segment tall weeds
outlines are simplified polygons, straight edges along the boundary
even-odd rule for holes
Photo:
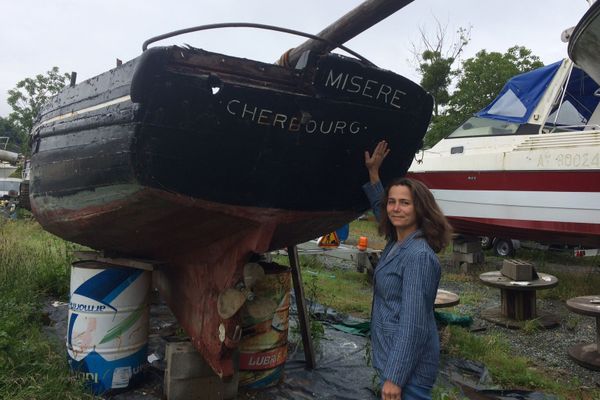
[[[76,246],[44,232],[37,223],[27,220],[19,220],[13,221],[0,219],[0,316],[0,398],[17,400],[46,399],[93,399],[91,395],[85,393],[80,383],[76,382],[70,377],[66,361],[66,353],[56,352],[57,347],[52,338],[44,334],[42,327],[44,318],[43,307],[45,299],[52,298],[66,300],[68,295],[70,265],[72,251]]]

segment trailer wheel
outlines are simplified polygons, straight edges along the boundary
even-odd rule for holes
[[[488,250],[492,248],[493,246],[493,240],[491,237],[487,236],[482,236],[481,239],[481,246],[483,250]]]
[[[509,257],[514,256],[515,250],[511,239],[497,238],[494,243],[494,252],[497,256],[504,257]]]

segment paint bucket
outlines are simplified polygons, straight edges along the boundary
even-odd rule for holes
[[[265,271],[265,275],[252,289],[255,295],[255,299],[246,303],[240,312],[242,328],[242,337],[240,341],[239,386],[248,389],[259,389],[277,385],[283,378],[283,371],[287,355],[291,277],[289,268],[273,263],[261,263]]]
[[[151,281],[151,272],[135,268],[115,266],[93,261],[77,261],[71,265],[70,298],[68,315],[67,344],[68,362],[72,372],[77,376],[85,380],[86,384],[97,394],[109,391],[129,388],[141,379],[143,370],[147,362],[147,352],[149,317],[148,297]]]
[[[360,236],[358,242],[357,246],[358,250],[363,251],[365,251],[368,247],[368,238],[364,236]]]

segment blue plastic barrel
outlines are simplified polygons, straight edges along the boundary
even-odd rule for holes
[[[147,352],[149,317],[149,292],[152,272],[134,268],[114,266],[94,261],[79,261],[73,263],[71,269],[70,294],[67,335],[67,343],[68,362],[73,373],[85,380],[95,394],[103,393],[109,391],[129,388],[139,380],[147,363]]]

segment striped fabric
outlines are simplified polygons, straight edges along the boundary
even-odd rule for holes
[[[440,351],[438,334],[434,314],[434,303],[441,273],[440,261],[418,230],[412,234],[391,251],[397,242],[390,242],[386,245],[375,271],[371,327],[373,365],[383,381],[389,380],[400,386],[408,384],[420,385],[432,387],[437,375]],[[384,191],[379,181],[377,184],[366,183],[363,187],[378,220],[381,216],[379,209]]]

